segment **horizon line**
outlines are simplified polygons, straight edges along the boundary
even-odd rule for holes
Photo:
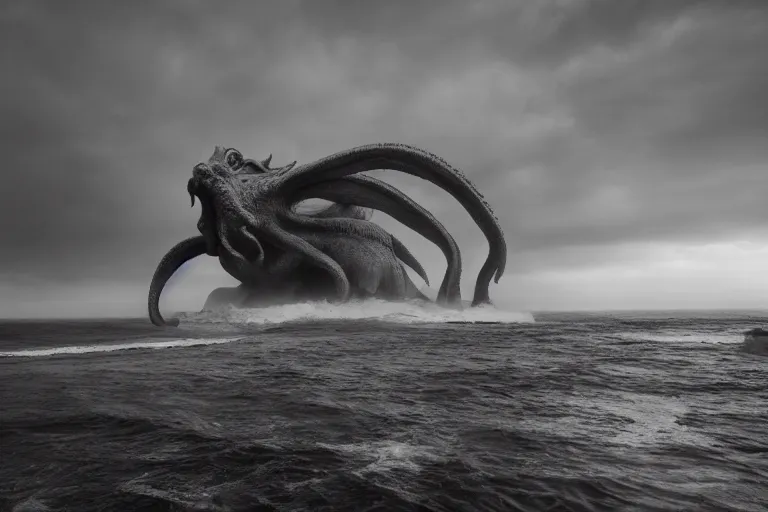
[[[686,313],[701,312],[717,312],[768,313],[768,307],[754,307],[746,308],[665,308],[657,309],[635,308],[595,309],[520,310],[514,312],[527,313],[532,315],[541,314],[600,314],[623,313],[665,313],[682,312]],[[124,315],[107,315],[105,316],[24,316],[6,317],[0,316],[0,322],[29,321],[97,321],[120,320],[148,320],[148,316]],[[199,313],[199,311],[179,311],[172,314],[173,317],[180,314]]]

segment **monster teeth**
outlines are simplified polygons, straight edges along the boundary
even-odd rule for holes
[[[191,178],[188,182],[187,189],[191,199],[191,207],[194,207],[195,203],[195,191],[196,187],[194,182]]]

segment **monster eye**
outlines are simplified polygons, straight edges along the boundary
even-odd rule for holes
[[[235,169],[239,168],[243,163],[243,157],[238,151],[234,150],[230,150],[227,154],[225,160],[227,164],[230,168]]]

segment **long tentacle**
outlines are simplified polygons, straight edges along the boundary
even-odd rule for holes
[[[265,255],[264,249],[259,240],[244,226],[239,229],[239,233],[251,244],[254,246],[258,254],[255,260],[255,263],[260,266],[264,263]]]
[[[423,267],[404,245],[392,235],[379,226],[360,219],[339,217],[327,218],[310,217],[291,212],[283,216],[284,220],[305,228],[320,229],[324,231],[354,235],[378,241],[386,246],[391,246],[396,257],[417,272],[422,279],[429,283],[428,277]]]
[[[438,293],[437,302],[461,308],[460,281],[462,267],[461,254],[457,243],[441,223],[428,211],[399,190],[389,184],[368,176],[350,176],[342,179],[321,182],[299,189],[292,200],[296,201],[314,197],[339,202],[347,202],[379,210],[420,234],[438,246],[446,257],[447,262],[446,273]]]
[[[262,235],[275,245],[287,251],[300,253],[307,257],[319,267],[328,271],[331,275],[334,281],[337,293],[341,301],[345,301],[349,299],[350,291],[350,285],[347,277],[344,271],[337,262],[302,238],[288,232],[275,224],[259,232],[259,235]]]
[[[391,169],[417,176],[436,184],[448,192],[461,203],[486,236],[489,246],[489,255],[478,276],[472,305],[489,303],[488,287],[492,278],[497,283],[503,274],[506,261],[506,245],[501,227],[490,207],[480,194],[462,173],[435,155],[417,148],[400,144],[389,143],[363,146],[340,152],[306,165],[283,171],[275,171],[272,191],[278,194],[285,194],[321,181],[336,179],[362,172],[378,169]]]
[[[178,326],[179,322],[179,318],[172,318],[165,321],[159,311],[159,302],[160,296],[165,285],[178,268],[186,262],[206,252],[206,244],[203,236],[195,236],[182,241],[169,250],[161,260],[153,276],[150,286],[148,298],[148,310],[150,319],[153,324],[157,326],[169,325],[172,326]]]
[[[394,236],[392,236],[392,244],[395,256],[408,266],[414,270],[425,282],[428,286],[430,283],[427,274],[420,263],[401,241]]]
[[[226,261],[222,260],[222,265],[230,274],[233,270],[239,277],[247,276],[249,280],[256,280],[260,279],[258,268],[263,265],[265,256],[264,250],[259,240],[250,233],[245,226],[240,227],[237,231],[233,231],[223,220],[219,220],[217,224],[217,229],[218,239],[220,243],[219,254],[222,258],[227,256]],[[242,237],[250,246],[245,255],[239,251],[233,246],[232,242],[235,237],[234,235]]]
[[[247,266],[247,259],[231,245],[230,237],[228,228],[223,220],[219,220],[217,224],[217,234],[221,245],[224,249],[236,262],[239,266],[243,267]]]

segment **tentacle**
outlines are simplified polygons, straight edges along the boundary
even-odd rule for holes
[[[392,235],[379,226],[360,219],[335,217],[327,218],[309,217],[292,212],[282,218],[300,227],[319,228],[325,231],[355,235],[378,241],[386,246],[391,246],[396,257],[417,272],[425,282],[429,283],[428,277],[422,266],[404,245]]]
[[[381,211],[425,237],[439,247],[447,259],[446,273],[438,294],[437,302],[461,308],[460,282],[462,262],[459,246],[450,234],[438,220],[428,211],[399,190],[389,184],[368,176],[350,176],[341,179],[322,182],[299,189],[291,200],[296,201],[311,198],[320,198],[333,201],[351,203]]]
[[[323,181],[341,178],[349,175],[376,169],[391,169],[417,176],[436,184],[448,192],[461,203],[486,236],[489,246],[489,255],[478,276],[472,305],[491,302],[488,295],[488,286],[495,273],[495,282],[499,281],[503,273],[506,262],[506,245],[502,230],[490,207],[475,188],[462,173],[435,155],[414,147],[393,143],[362,146],[334,154],[315,162],[288,170],[275,171],[272,185],[274,194],[289,194],[297,189]]]
[[[407,273],[404,272],[405,285],[406,291],[406,299],[417,299],[422,300],[428,302],[432,302],[430,298],[425,295],[416,285],[410,278]]]
[[[412,269],[424,280],[427,285],[429,285],[429,279],[423,267],[402,242],[392,235],[392,244],[395,256]]]
[[[248,230],[245,226],[242,226],[239,231],[241,235],[245,237],[247,241],[255,246],[258,252],[258,256],[256,258],[255,263],[260,266],[264,263],[265,253],[263,247],[258,239],[252,234]]]
[[[219,256],[224,257],[229,257],[221,261],[223,267],[232,275],[232,271],[243,278],[247,277],[250,280],[257,280],[261,277],[257,269],[263,265],[265,254],[262,246],[259,240],[250,233],[245,226],[241,226],[235,233],[232,230],[223,220],[219,220],[217,224],[217,233],[219,241]],[[244,238],[246,243],[255,246],[255,250],[251,249],[244,254],[236,249],[232,243],[234,233]]]
[[[337,292],[341,301],[345,301],[349,299],[350,291],[350,284],[344,271],[339,264],[330,257],[315,247],[305,240],[284,230],[276,224],[273,224],[260,231],[259,234],[267,238],[275,245],[287,251],[300,253],[307,257],[319,267],[328,271],[334,280]]]
[[[172,318],[165,321],[159,311],[159,301],[161,293],[165,285],[178,268],[188,261],[206,252],[206,243],[203,236],[196,236],[187,239],[179,243],[169,250],[160,262],[153,276],[150,286],[148,301],[148,310],[150,319],[153,324],[157,326],[169,325],[172,326],[178,326],[179,322],[178,318]]]
[[[229,238],[229,232],[224,221],[220,219],[217,223],[217,233],[219,241],[222,247],[236,260],[239,265],[244,266],[248,265],[245,257],[231,245]]]

